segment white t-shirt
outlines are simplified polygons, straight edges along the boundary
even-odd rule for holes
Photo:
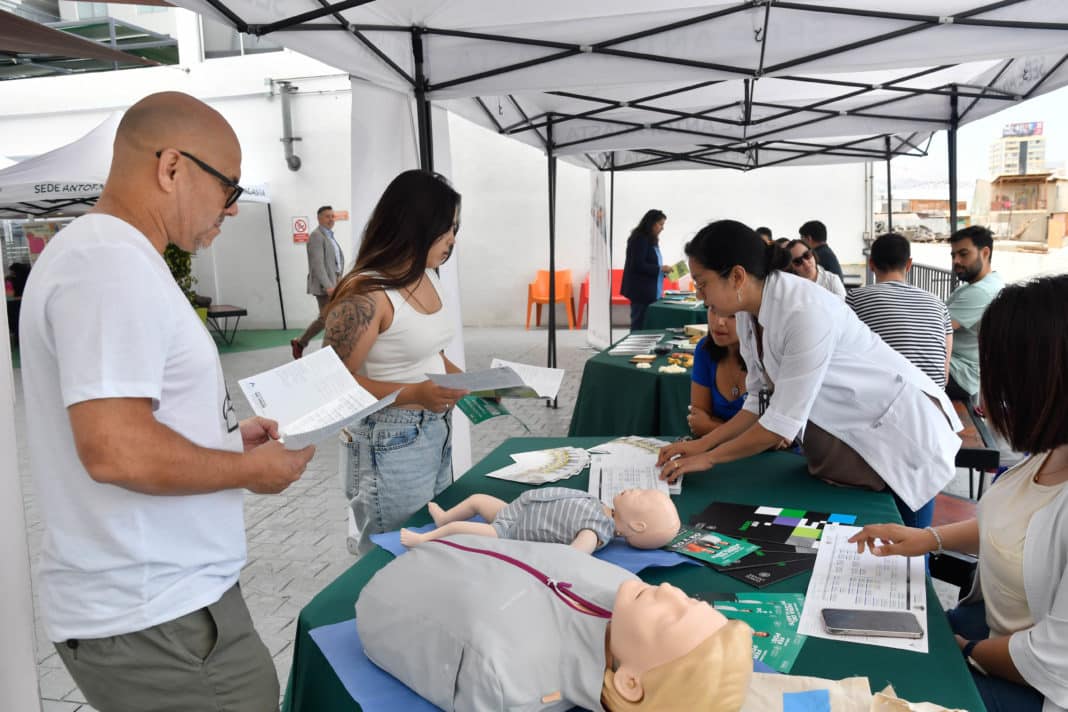
[[[93,481],[76,453],[67,407],[83,401],[115,397],[152,398],[155,419],[200,446],[239,452],[243,445],[214,342],[173,279],[163,259],[143,234],[115,217],[93,214],[80,217],[51,240],[32,270],[22,302],[20,341],[32,476],[45,529],[39,566],[39,596],[46,633],[51,641],[119,635],[145,629],[214,603],[234,584],[246,559],[242,489],[190,496],[155,496]]]

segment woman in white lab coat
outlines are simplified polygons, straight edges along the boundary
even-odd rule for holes
[[[960,445],[961,426],[948,399],[930,378],[875,335],[842,301],[817,284],[785,272],[791,254],[777,245],[768,245],[751,229],[737,221],[723,220],[706,225],[685,247],[696,289],[708,308],[722,316],[735,314],[742,355],[748,368],[746,406],[729,421],[700,439],[668,445],[661,452],[662,477],[672,482],[682,474],[707,471],[716,465],[754,455],[801,435],[810,474],[831,482],[880,490],[891,489],[906,525],[923,527],[930,524],[934,497],[955,474],[954,457]]]

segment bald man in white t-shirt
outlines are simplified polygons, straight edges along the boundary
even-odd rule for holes
[[[278,442],[277,423],[261,418],[236,420],[214,342],[172,277],[161,254],[169,243],[189,252],[212,244],[225,217],[237,214],[241,153],[235,133],[220,114],[191,96],[170,92],[150,95],[129,109],[118,126],[110,175],[95,209],[58,233],[37,261],[23,297],[20,330],[32,476],[45,526],[38,577],[40,608],[46,633],[89,704],[100,711],[153,709],[255,711],[277,709],[278,681],[270,655],[254,629],[236,580],[246,559],[242,492],[278,493],[300,477],[314,450],[288,451]]]

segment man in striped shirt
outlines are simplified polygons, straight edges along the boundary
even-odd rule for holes
[[[909,241],[897,233],[888,233],[877,238],[871,248],[869,264],[876,277],[876,284],[853,290],[846,296],[846,302],[866,325],[889,345],[922,370],[942,389],[946,386],[949,360],[952,350],[953,329],[947,306],[931,293],[906,283],[906,275],[912,264]]]

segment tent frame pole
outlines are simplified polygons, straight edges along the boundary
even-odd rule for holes
[[[950,107],[950,126],[947,133],[948,174],[949,190],[949,234],[956,232],[958,216],[957,209],[957,133],[959,125],[959,112],[957,90],[957,85],[953,84],[951,88]]]
[[[424,30],[413,26],[411,30],[412,51],[415,70],[415,81],[414,90],[416,105],[416,113],[420,166],[423,170],[434,171],[431,105],[427,97],[428,81],[425,74],[424,61],[423,35]]]
[[[887,232],[893,232],[893,217],[892,194],[892,178],[891,159],[892,155],[890,146],[891,140],[889,136],[884,137],[885,145],[886,176],[887,180]]]
[[[275,277],[277,287],[283,330],[287,329],[287,326],[282,288],[281,284],[276,241],[275,230],[273,222],[273,213],[271,204],[269,201],[266,206],[267,210],[268,222],[272,248],[272,254],[274,263]]]
[[[555,298],[557,289],[556,282],[555,258],[556,216],[557,159],[554,152],[553,137],[553,116],[550,112],[546,128],[546,144],[548,188],[548,214],[549,266],[548,345],[547,364],[549,368],[557,368],[557,353],[555,309],[556,303]],[[546,401],[547,407],[558,408],[558,402],[556,398]],[[564,308],[571,308],[566,303]]]
[[[614,227],[614,207],[616,174],[615,169],[615,153],[613,150],[609,157],[610,194],[609,203],[608,244],[608,280],[609,284],[608,297],[608,325],[609,345],[613,344],[612,323],[612,287],[613,261]]]

